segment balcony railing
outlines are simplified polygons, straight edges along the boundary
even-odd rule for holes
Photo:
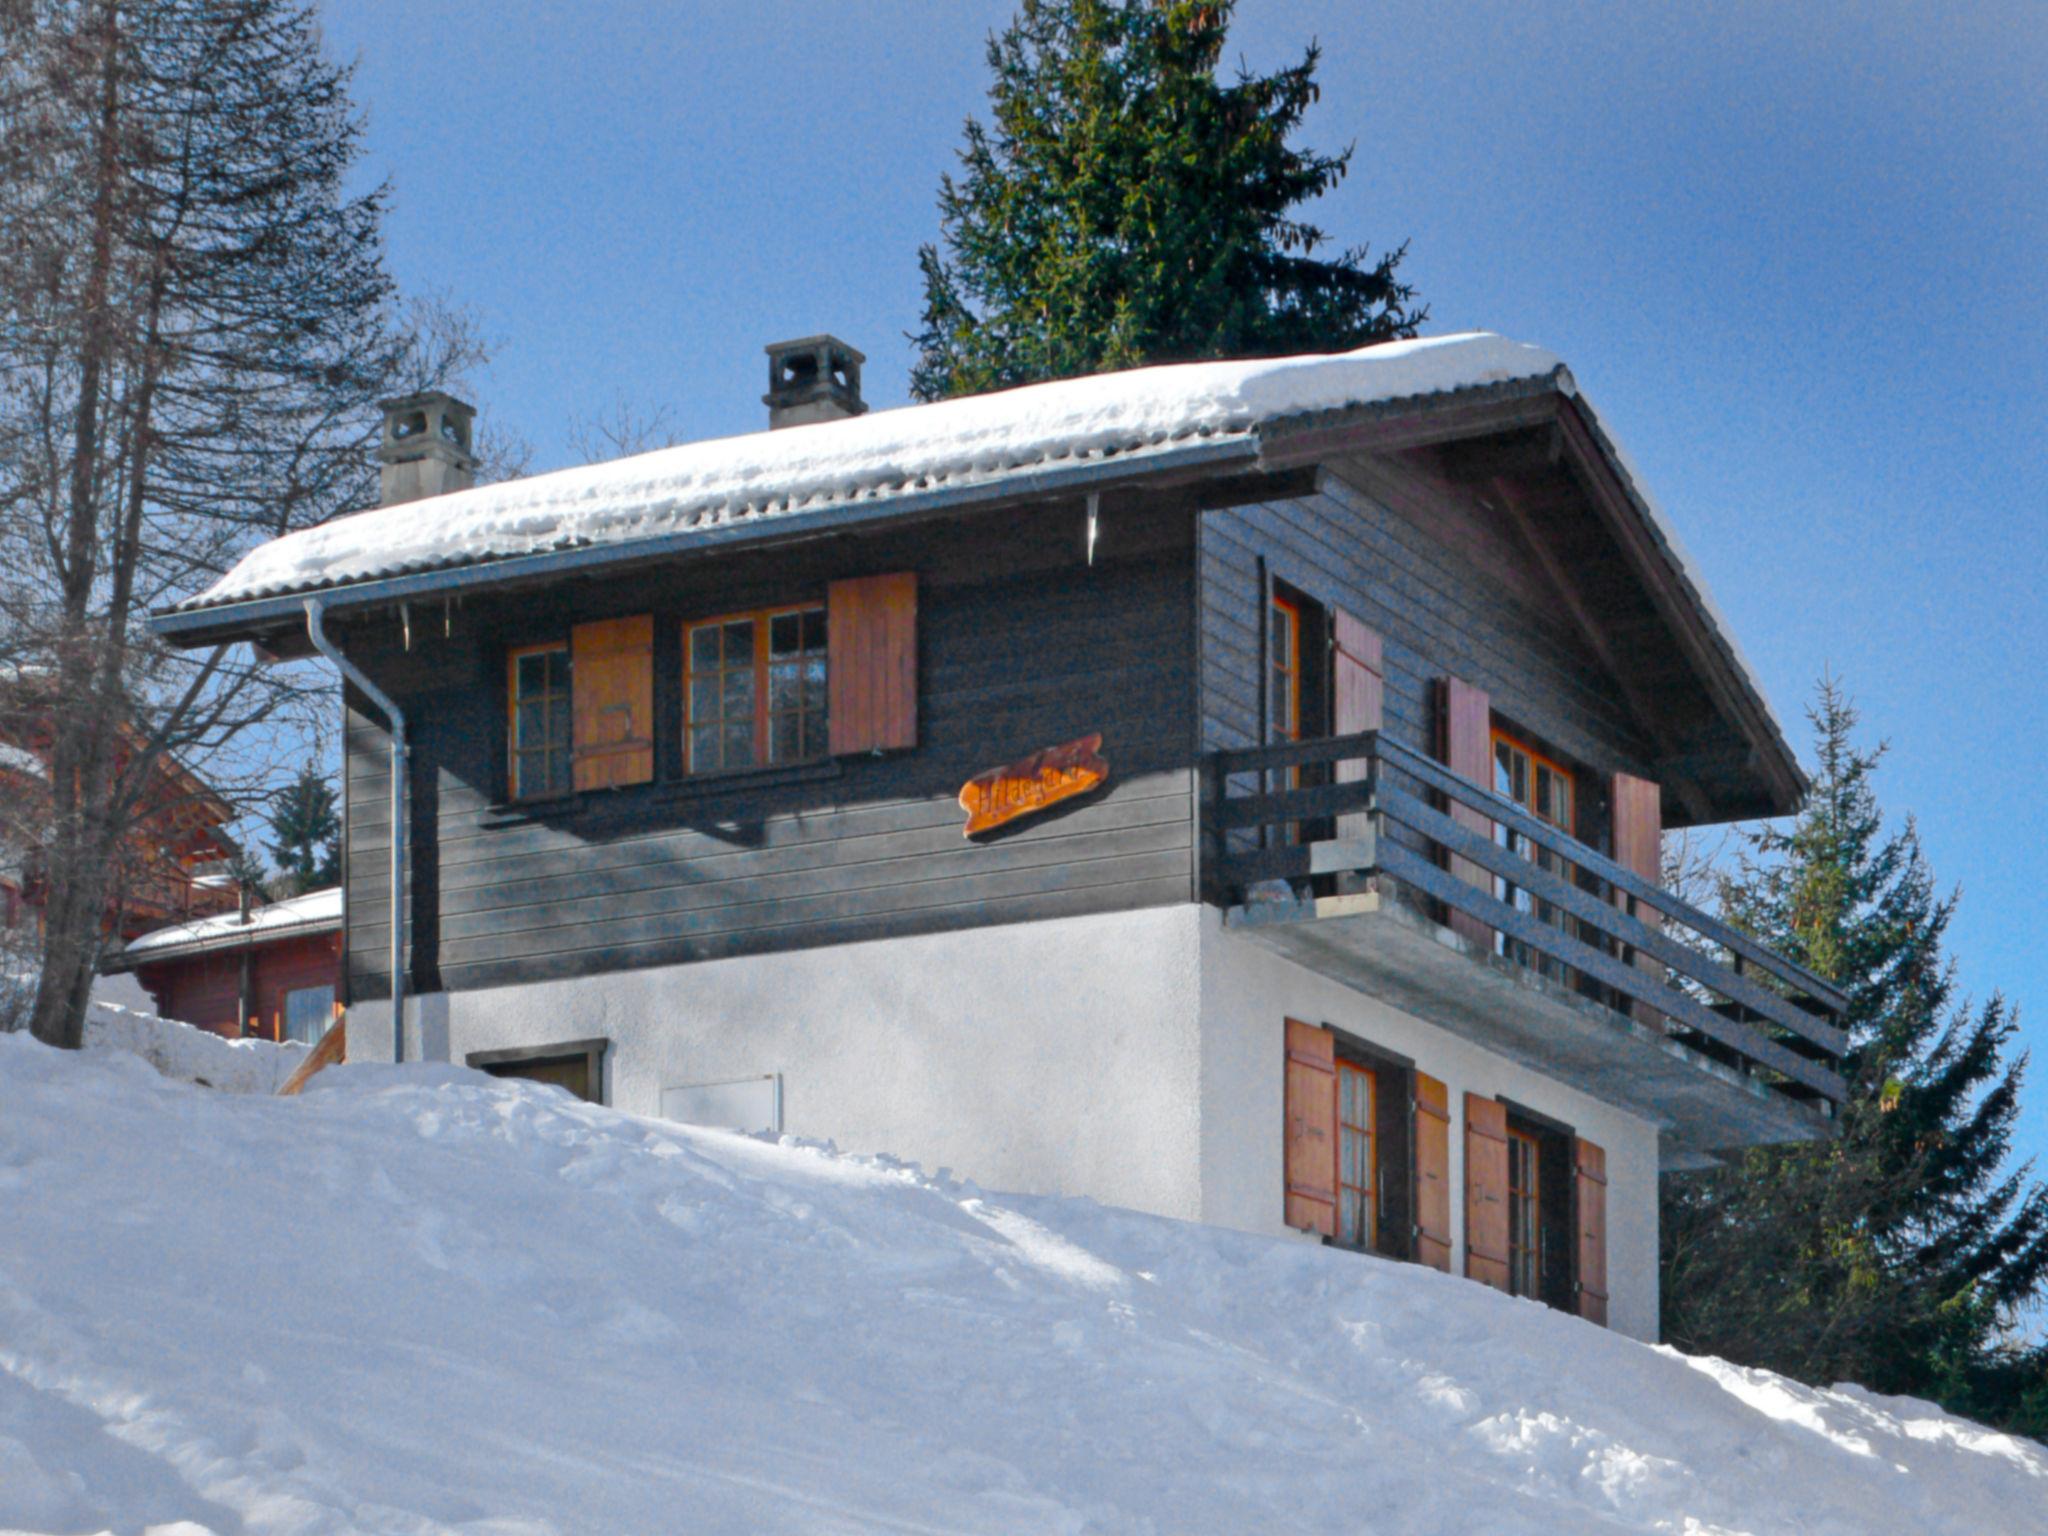
[[[1317,892],[1362,885],[1430,907],[1497,935],[1504,958],[1556,978],[1616,1011],[1651,1020],[1665,1034],[1709,1058],[1750,1072],[1794,1099],[1840,1103],[1847,1087],[1835,1067],[1846,1048],[1844,995],[1825,980],[1534,816],[1519,805],[1376,732],[1213,754],[1209,809],[1210,853],[1227,905],[1312,916]],[[1274,789],[1294,776],[1331,778],[1332,782]],[[1468,824],[1483,817],[1493,834]]]

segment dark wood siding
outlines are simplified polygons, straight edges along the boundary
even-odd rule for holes
[[[1210,750],[1258,744],[1261,706],[1260,607],[1264,580],[1295,588],[1327,609],[1344,609],[1382,637],[1384,687],[1382,728],[1416,751],[1436,749],[1435,684],[1449,674],[1488,692],[1494,709],[1586,766],[1580,834],[1595,843],[1604,839],[1604,778],[1615,771],[1646,773],[1651,748],[1619,690],[1584,641],[1511,523],[1471,491],[1424,478],[1387,459],[1327,465],[1307,494],[1203,512],[1198,533],[1203,739]]]
[[[1173,506],[1107,516],[1094,567],[1085,565],[1081,509],[1063,506],[672,564],[637,575],[412,613],[413,650],[403,651],[397,614],[376,616],[348,631],[349,653],[402,702],[413,735],[412,980],[421,989],[463,988],[1187,900],[1192,890],[1192,753],[1195,737],[1192,514]],[[695,616],[822,596],[833,579],[891,571],[917,572],[920,713],[916,750],[713,780],[681,777],[681,624]],[[504,652],[594,618],[652,611],[655,630],[655,782],[536,807],[505,804]],[[382,722],[352,697],[347,736],[350,997],[388,997],[388,777]],[[957,792],[972,774],[1097,729],[1114,772],[1109,788],[977,844],[964,840]]]

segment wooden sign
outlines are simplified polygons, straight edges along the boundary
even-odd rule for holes
[[[962,787],[958,801],[968,815],[964,834],[971,837],[1043,810],[1096,788],[1108,780],[1110,766],[1099,754],[1102,736],[1096,733],[1061,745],[1045,748],[1024,760],[977,775]]]

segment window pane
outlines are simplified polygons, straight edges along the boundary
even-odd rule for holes
[[[808,609],[802,616],[803,624],[803,648],[808,652],[823,652],[827,646],[826,613],[822,607]]]
[[[572,787],[571,756],[568,746],[564,745],[555,748],[548,755],[548,791],[554,793],[566,792]]]
[[[567,695],[559,695],[550,703],[547,727],[547,739],[550,745],[566,745],[572,741],[571,706]]]
[[[690,765],[693,770],[711,770],[722,766],[719,748],[720,732],[718,725],[698,725],[690,732]]]
[[[799,665],[789,664],[771,665],[769,672],[769,710],[775,713],[796,711],[802,708],[802,679]]]
[[[773,616],[770,621],[770,657],[785,657],[795,655],[801,648],[802,630],[802,615],[798,613],[786,613]]]
[[[721,766],[727,768],[752,767],[755,761],[753,746],[753,726],[750,714],[745,720],[728,723],[721,727]]]
[[[726,672],[723,676],[722,713],[727,722],[752,720],[755,694],[754,674],[751,668]]]
[[[547,665],[548,653],[533,653],[520,656],[516,663],[516,690],[519,697],[524,698],[531,697],[545,691],[547,683]]]
[[[771,717],[770,748],[770,762],[794,762],[802,757],[801,740],[801,716],[794,714],[776,714]]]
[[[332,1021],[333,1005],[333,988],[329,986],[293,990],[286,995],[284,1030],[287,1039],[307,1044],[316,1044]]]
[[[718,626],[701,626],[691,629],[690,646],[690,658],[693,671],[715,671],[720,663],[719,630]]]
[[[544,745],[546,740],[547,706],[541,703],[525,703],[518,707],[515,718],[515,748],[526,748]]]
[[[752,620],[741,620],[726,623],[723,627],[723,641],[726,666],[737,666],[751,664],[754,651],[754,625]]]
[[[719,715],[720,692],[721,684],[719,676],[715,672],[708,675],[701,673],[692,676],[689,699],[690,718],[693,722],[700,723],[716,720]]]
[[[827,704],[827,676],[826,661],[822,656],[806,660],[803,667],[804,684],[803,688],[804,706],[808,710],[822,716]]]

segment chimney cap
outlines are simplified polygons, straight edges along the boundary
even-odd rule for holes
[[[473,450],[475,407],[443,390],[425,390],[380,402],[383,418],[376,454],[381,467],[381,503],[387,506],[472,487],[479,462]]]
[[[762,401],[770,407],[770,429],[855,417],[868,410],[861,396],[860,371],[865,356],[843,339],[824,333],[768,344],[764,349],[769,361],[769,389]]]

